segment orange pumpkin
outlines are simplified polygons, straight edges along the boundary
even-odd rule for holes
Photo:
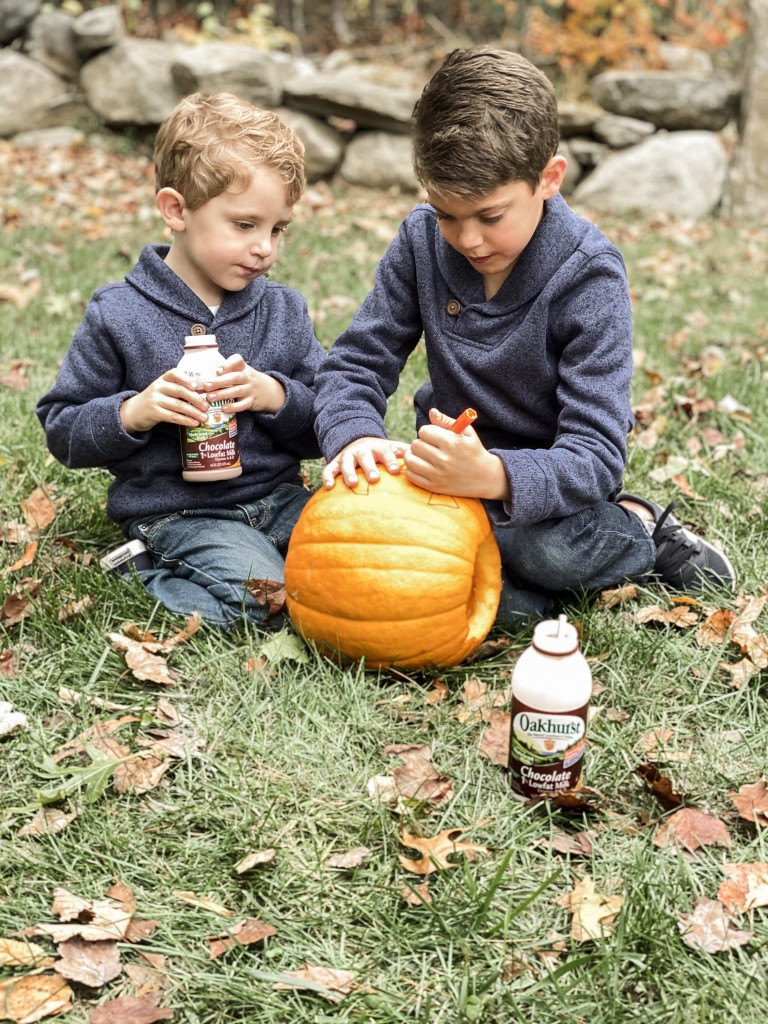
[[[393,665],[412,668],[427,666],[446,667],[460,663],[483,641],[495,619],[501,588],[501,558],[486,512],[479,500],[432,494],[410,483],[404,474],[394,475],[382,471],[380,480],[370,485],[362,476],[354,490],[338,479],[332,490],[316,492],[305,507],[291,537],[285,565],[286,600],[291,619],[298,633],[326,653],[336,652],[351,660],[365,659],[366,667],[377,668]]]

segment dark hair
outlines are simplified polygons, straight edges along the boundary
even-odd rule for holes
[[[559,142],[559,124],[556,94],[546,75],[518,53],[486,47],[451,52],[425,87],[414,109],[414,169],[420,182],[427,191],[464,198],[474,198],[487,194],[512,181],[525,181],[534,191],[549,160],[556,154]]]

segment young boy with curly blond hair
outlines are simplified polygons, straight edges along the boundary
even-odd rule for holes
[[[300,293],[267,279],[305,183],[303,147],[293,131],[274,115],[226,93],[207,97],[196,94],[182,100],[158,130],[155,147],[156,203],[172,242],[146,246],[125,280],[96,290],[52,388],[36,407],[52,453],[68,467],[106,467],[114,477],[108,493],[107,512],[127,536],[146,544],[146,567],[137,571],[147,589],[171,611],[185,615],[197,611],[208,621],[226,629],[245,616],[259,626],[268,624],[271,603],[255,599],[246,581],[283,581],[283,557],[293,527],[309,495],[300,478],[300,460],[318,455],[312,415],[315,375],[324,357]],[[237,418],[242,475],[205,484],[182,479],[179,429],[203,423],[213,401]],[[188,334],[215,334],[222,359],[215,378],[196,391],[176,369]]]
[[[325,456],[324,487],[333,487],[337,476],[354,487],[360,470],[370,483],[379,477],[379,464],[396,474],[402,456],[408,479],[431,492],[484,499],[502,555],[503,583],[500,622],[547,615],[560,592],[595,591],[629,578],[658,579],[676,590],[695,591],[706,585],[733,587],[734,569],[721,551],[683,527],[666,509],[641,496],[620,493],[631,426],[632,314],[622,255],[594,225],[573,213],[559,193],[567,163],[558,153],[559,125],[555,92],[546,76],[522,56],[504,50],[481,47],[451,52],[425,88],[414,110],[414,166],[428,199],[407,217],[377,269],[374,288],[331,350],[318,379],[317,431]],[[417,437],[410,445],[388,440],[384,423],[387,399],[395,390],[405,361],[423,336],[430,378],[415,394]],[[478,420],[458,434],[448,429],[467,406],[477,410]]]

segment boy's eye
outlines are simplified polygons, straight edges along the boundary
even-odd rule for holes
[[[275,235],[286,233],[288,229],[288,225],[278,225],[272,228],[272,234]]]
[[[493,224],[497,223],[502,219],[502,215],[496,215],[489,217],[484,217],[480,218],[483,224]]]
[[[252,222],[240,221],[239,222],[235,222],[236,226],[241,230],[250,230],[253,226]]]

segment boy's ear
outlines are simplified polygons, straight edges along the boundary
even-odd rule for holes
[[[544,199],[552,198],[560,189],[564,178],[567,166],[567,159],[558,153],[549,160],[542,174],[541,182],[542,194]]]
[[[186,209],[186,204],[183,196],[175,189],[166,186],[156,193],[156,205],[165,224],[171,231],[178,232],[184,231],[185,227],[184,213]]]

